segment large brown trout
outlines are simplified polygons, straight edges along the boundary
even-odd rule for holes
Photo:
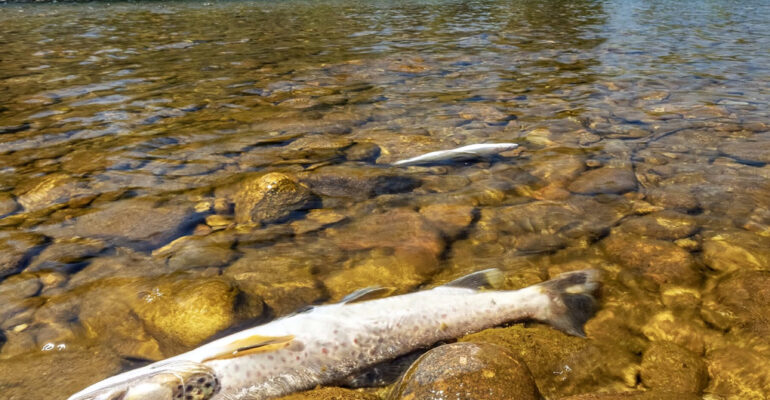
[[[592,316],[596,305],[594,294],[598,287],[597,272],[592,270],[567,273],[546,282],[515,291],[477,290],[502,279],[502,273],[493,269],[472,274],[446,285],[414,293],[365,301],[361,300],[370,290],[360,291],[339,303],[315,307],[308,311],[283,318],[218,339],[186,353],[105,379],[72,396],[69,400],[200,400],[268,399],[326,384],[332,384],[376,365],[453,338],[512,321],[530,319],[544,322],[570,334],[582,336],[584,323]]]

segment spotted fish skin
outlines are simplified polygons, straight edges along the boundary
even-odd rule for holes
[[[338,381],[366,368],[442,341],[512,321],[530,319],[544,321],[573,334],[582,335],[582,325],[593,313],[595,302],[592,295],[598,286],[596,271],[583,271],[564,275],[554,280],[515,291],[480,291],[468,288],[444,286],[415,293],[356,303],[336,304],[317,307],[308,312],[291,316],[233,334],[162,362],[171,367],[155,367],[159,371],[169,371],[173,366],[196,365],[217,379],[219,390],[209,392],[209,397],[195,397],[194,400],[213,400],[268,399]],[[89,396],[88,390],[72,396],[69,400],[113,400],[108,395],[119,389],[125,391],[125,396],[119,399],[132,400],[132,390],[155,364],[130,371],[95,385],[91,393],[106,393],[105,397]],[[245,345],[255,338],[277,338],[252,347]]]

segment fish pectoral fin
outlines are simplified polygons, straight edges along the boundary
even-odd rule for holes
[[[348,304],[362,301],[369,300],[386,297],[394,292],[396,288],[388,287],[368,287],[353,292],[349,294],[339,301],[338,304]]]
[[[397,381],[421,355],[425,353],[428,349],[427,348],[418,350],[398,357],[392,360],[385,361],[366,368],[335,382],[339,386],[354,388],[381,387],[391,384]]]
[[[275,351],[289,346],[294,339],[293,335],[274,337],[268,336],[254,335],[247,338],[235,340],[227,345],[219,353],[205,359],[203,362],[214,360],[220,360],[233,358],[256,353]]]
[[[503,272],[496,268],[491,268],[466,275],[439,287],[453,287],[477,289],[499,288],[502,284],[504,280]]]

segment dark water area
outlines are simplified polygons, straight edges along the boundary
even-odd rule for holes
[[[595,267],[604,273],[602,308],[586,327],[587,339],[570,337],[535,323],[485,331],[462,340],[501,344],[525,361],[545,398],[616,399],[619,394],[582,398],[580,394],[634,392],[631,398],[765,399],[770,391],[770,117],[770,3],[763,1],[337,1],[1,4],[0,11],[0,397],[12,399],[61,399],[104,377],[196,347],[214,335],[295,312],[308,305],[333,302],[359,288],[384,285],[404,294],[486,268],[501,268],[509,290],[534,284],[568,271]],[[424,153],[478,143],[516,142],[521,147],[490,159],[398,168],[390,163]],[[382,396],[376,391],[346,396]]]

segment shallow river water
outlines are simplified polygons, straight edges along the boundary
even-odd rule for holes
[[[533,284],[570,270],[599,268],[604,277],[601,311],[586,325],[587,339],[572,337],[535,323],[488,330],[461,340],[501,344],[526,363],[542,395],[549,399],[690,398],[765,399],[770,391],[770,31],[770,3],[763,1],[370,1],[291,1],[271,2],[169,2],[0,5],[0,397],[11,399],[61,399],[106,376],[193,348],[215,335],[341,298],[355,289],[380,285],[406,293],[485,268],[500,267],[508,290]],[[423,153],[481,142],[516,142],[521,147],[488,160],[397,168],[389,163]],[[354,392],[332,389],[305,398],[377,399],[384,391]]]

